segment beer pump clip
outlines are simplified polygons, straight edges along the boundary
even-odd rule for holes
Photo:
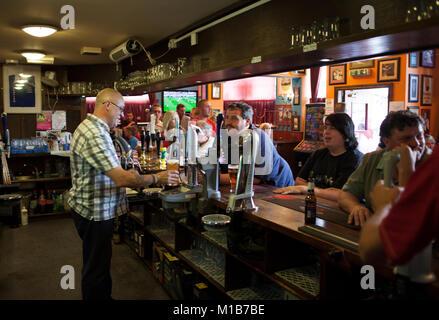
[[[394,269],[394,273],[408,277],[412,282],[425,284],[430,283],[435,281],[435,275],[431,270],[432,248],[432,242],[429,245],[416,255],[407,264],[400,266],[396,266]],[[393,174],[396,166],[400,159],[400,155],[395,151],[391,150],[384,153],[383,157],[384,167],[383,166],[384,174],[384,185],[387,187],[393,187]]]
[[[207,157],[200,159],[199,164],[199,169],[202,174],[204,178],[203,185],[203,197],[207,199],[221,199],[221,194],[219,190],[219,162],[221,146],[221,128],[224,117],[221,113],[217,115],[217,132],[215,141],[212,147],[208,151]]]
[[[156,124],[156,115],[154,114],[153,113],[150,117],[150,133],[151,149],[154,145],[155,140],[156,142],[156,134],[155,130]]]
[[[240,140],[239,144],[241,149],[240,154],[239,166],[235,194],[230,195],[226,211],[228,214],[236,211],[257,211],[258,207],[254,204],[253,195],[254,197],[253,187],[255,164],[257,149],[258,144],[259,146],[259,137],[257,133],[250,129],[246,129],[243,133],[241,133],[239,138]]]

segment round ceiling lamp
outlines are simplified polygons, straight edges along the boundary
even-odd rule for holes
[[[23,51],[25,52],[21,52],[21,56],[22,54],[26,59],[37,60],[42,59],[46,54],[42,52],[34,51]]]
[[[57,28],[51,26],[45,25],[27,25],[22,27],[22,30],[30,35],[34,36],[35,37],[46,37],[51,35],[57,31]]]

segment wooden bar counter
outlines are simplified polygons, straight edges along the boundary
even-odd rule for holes
[[[358,251],[351,250],[335,243],[309,234],[298,229],[305,225],[304,220],[304,213],[273,203],[263,200],[265,198],[277,195],[272,192],[276,188],[272,186],[262,185],[254,185],[254,201],[259,210],[252,212],[248,211],[243,214],[245,218],[258,224],[272,231],[276,232],[320,250],[322,254],[321,269],[322,276],[326,275],[323,265],[329,263],[339,267],[347,272],[352,272],[352,268],[357,269],[364,265],[359,255]],[[330,233],[344,235],[358,243],[360,234],[360,230],[351,228],[335,223],[321,219],[317,216],[316,221],[316,225],[325,229]],[[439,259],[433,258],[432,267],[436,275],[437,280],[426,290],[434,296],[439,298]],[[215,205],[224,210],[226,210],[230,194],[228,187],[221,187],[221,200],[212,200]],[[393,267],[389,265],[385,266],[375,266],[375,271],[382,276],[390,280],[394,280]],[[334,208],[338,208],[337,204],[333,201],[317,198],[317,204],[321,203]],[[305,195],[294,195],[295,198],[305,199]],[[324,285],[324,278],[320,286]],[[355,285],[360,286],[360,281]]]

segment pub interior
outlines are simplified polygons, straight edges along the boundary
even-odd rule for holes
[[[435,299],[439,297],[438,205],[434,177],[438,176],[436,142],[439,137],[439,3],[435,1],[368,1],[367,5],[348,0],[312,1],[220,1],[215,10],[183,25],[153,42],[136,29],[125,30],[115,43],[95,42],[104,49],[101,55],[78,55],[77,60],[60,55],[62,43],[87,34],[89,26],[77,11],[76,29],[60,30],[42,42],[34,41],[32,46],[55,56],[51,64],[7,61],[18,57],[17,48],[0,48],[3,98],[0,102],[2,117],[0,147],[2,168],[0,215],[0,264],[9,267],[15,256],[9,247],[21,233],[51,221],[71,220],[78,212],[75,203],[81,184],[78,180],[79,126],[102,110],[102,90],[109,87],[123,95],[123,107],[110,98],[105,108],[123,109],[108,133],[121,168],[127,176],[133,171],[147,183],[120,187],[128,202],[127,213],[114,218],[113,246],[126,246],[146,268],[137,272],[152,273],[153,285],[162,287],[171,300],[317,300],[340,299],[368,300]],[[111,54],[128,39],[137,39],[120,57]],[[170,169],[178,171],[178,181],[161,180]],[[54,291],[43,299],[73,298]],[[217,23],[209,24],[245,8],[249,10]],[[24,299],[6,292],[0,293],[0,299]],[[380,179],[393,191],[373,188]],[[48,10],[55,21],[60,18],[58,7]],[[424,181],[434,190],[419,193]],[[398,220],[403,211],[413,218]],[[100,170],[116,185],[114,176]],[[115,16],[115,8],[103,9]],[[99,25],[103,32],[116,32]],[[21,13],[20,19],[35,18]],[[374,272],[373,285],[367,276]],[[17,23],[4,21],[13,29]],[[42,1],[47,10],[51,1]],[[141,22],[135,28],[147,28]],[[41,22],[51,22],[50,15]],[[177,114],[183,104],[184,114]]]

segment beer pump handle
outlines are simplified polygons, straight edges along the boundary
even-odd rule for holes
[[[143,127],[140,134],[141,145],[141,149],[143,153],[145,150],[145,130]]]
[[[151,139],[149,131],[146,131],[145,135],[146,151],[148,154],[150,151],[150,137]]]
[[[219,159],[221,154],[221,132],[222,124],[224,120],[223,114],[219,113],[217,116],[217,124],[216,122],[217,128],[217,159]]]
[[[393,181],[392,183],[393,174],[395,170],[395,166],[396,166],[400,159],[400,154],[393,150],[391,150],[384,153],[383,158],[384,166],[383,170],[384,176],[384,185],[387,187],[393,187]]]

